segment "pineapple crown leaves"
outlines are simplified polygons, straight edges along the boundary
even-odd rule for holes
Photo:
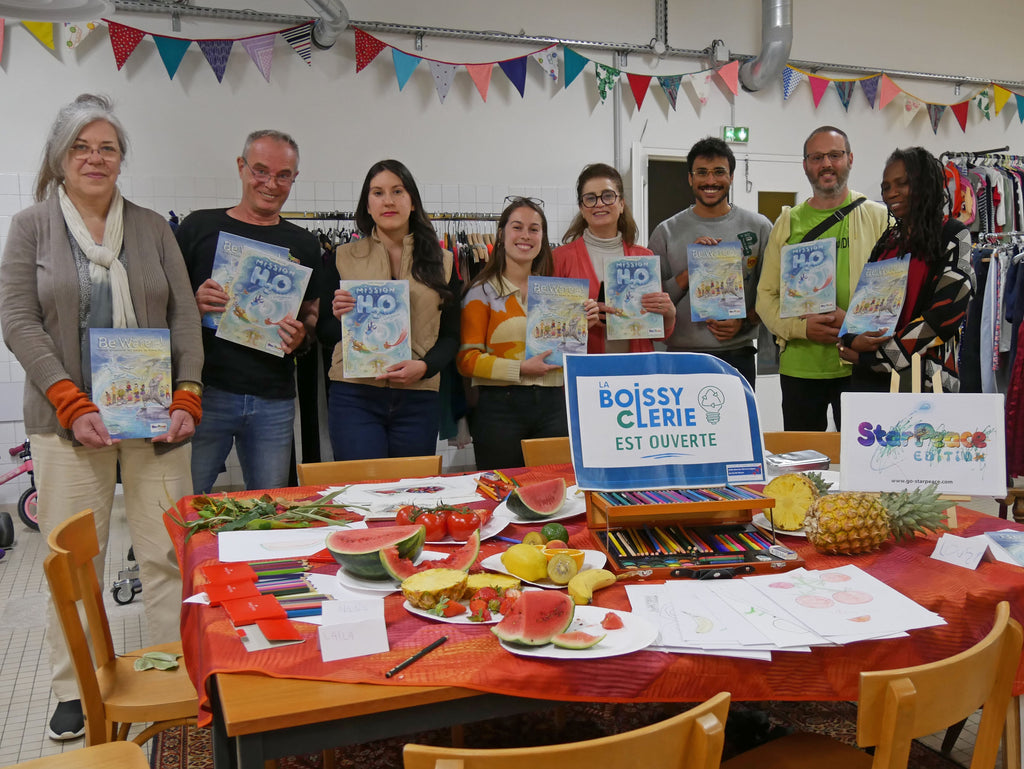
[[[815,487],[820,497],[830,493],[833,484],[825,481],[823,477],[819,472],[810,471],[803,474]]]
[[[918,533],[925,534],[950,530],[946,522],[945,511],[950,506],[948,502],[940,499],[936,484],[932,483],[928,487],[914,489],[911,493],[904,489],[898,493],[885,492],[879,497],[889,516],[890,528],[894,537],[898,541],[914,537]]]

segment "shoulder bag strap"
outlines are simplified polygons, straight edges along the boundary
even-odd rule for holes
[[[840,222],[851,212],[860,205],[866,201],[866,197],[862,197],[853,201],[846,206],[837,210],[832,214],[809,231],[805,235],[800,242],[809,242],[817,239],[824,233]]]

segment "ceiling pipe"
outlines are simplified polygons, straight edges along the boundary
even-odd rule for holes
[[[791,51],[793,34],[792,21],[792,0],[762,0],[762,50],[756,57],[745,62],[740,67],[739,80],[746,91],[758,91],[781,74]]]
[[[320,18],[315,24],[311,36],[312,43],[321,49],[325,50],[330,48],[334,45],[341,34],[349,25],[350,15],[341,0],[305,0],[311,7],[320,14]]]

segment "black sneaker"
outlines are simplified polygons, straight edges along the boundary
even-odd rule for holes
[[[62,741],[73,740],[83,736],[85,732],[84,716],[80,699],[63,702],[59,702],[49,722],[47,733],[51,740]]]

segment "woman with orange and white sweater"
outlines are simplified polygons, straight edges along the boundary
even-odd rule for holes
[[[457,359],[458,370],[478,387],[479,400],[470,417],[470,426],[478,470],[517,467],[524,463],[519,440],[526,438],[555,437],[568,435],[563,388],[563,369],[544,361],[551,351],[525,359],[527,283],[530,275],[551,276],[553,260],[548,238],[547,222],[540,202],[530,198],[514,198],[499,217],[495,249],[487,263],[468,288],[464,298],[461,320],[461,344]],[[588,300],[585,306],[589,321],[596,320],[598,303]]]

